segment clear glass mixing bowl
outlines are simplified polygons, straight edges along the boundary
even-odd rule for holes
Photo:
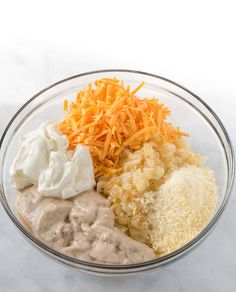
[[[13,117],[7,126],[2,136],[0,144],[1,200],[2,204],[8,215],[17,228],[33,246],[52,259],[56,260],[69,266],[92,273],[103,275],[124,275],[153,269],[157,269],[182,257],[195,248],[210,232],[221,216],[224,209],[228,201],[232,186],[234,177],[234,158],[233,149],[227,133],[224,127],[219,119],[206,103],[197,96],[185,88],[176,83],[156,75],[136,71],[126,70],[102,70],[77,75],[58,82],[41,91],[24,104]],[[181,248],[167,255],[154,260],[137,264],[127,265],[110,265],[90,263],[74,259],[60,253],[50,248],[40,241],[27,231],[17,218],[15,212],[15,191],[11,185],[9,175],[9,167],[18,150],[20,139],[24,134],[35,128],[42,122],[49,119],[56,121],[63,117],[63,101],[65,97],[72,100],[75,96],[78,90],[82,88],[87,84],[103,77],[116,77],[120,79],[134,87],[144,80],[145,85],[139,92],[140,96],[157,97],[172,110],[171,121],[186,131],[190,133],[190,142],[194,151],[198,152],[208,157],[206,164],[214,170],[218,187],[219,198],[216,210],[207,226],[190,242]]]

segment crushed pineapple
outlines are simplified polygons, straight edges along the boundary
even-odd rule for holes
[[[115,214],[117,225],[129,234],[133,238],[150,245],[150,233],[151,227],[147,219],[148,205],[151,201],[153,196],[153,192],[156,192],[159,188],[168,178],[171,173],[183,166],[188,165],[193,165],[200,166],[202,162],[202,157],[198,154],[192,153],[186,142],[182,138],[174,144],[158,144],[152,141],[145,143],[139,150],[135,151],[126,150],[123,154],[120,166],[123,170],[120,175],[107,178],[100,178],[97,187],[99,191],[106,195]]]

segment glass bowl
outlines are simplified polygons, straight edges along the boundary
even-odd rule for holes
[[[142,72],[127,70],[102,70],[81,74],[65,79],[54,84],[41,91],[24,104],[13,117],[7,126],[2,136],[0,144],[1,197],[1,202],[8,215],[17,228],[33,246],[52,259],[78,269],[100,275],[125,275],[155,269],[159,269],[163,266],[179,259],[194,249],[211,231],[221,216],[229,199],[234,177],[234,157],[232,145],[225,129],[220,120],[207,104],[197,96],[185,88],[172,81],[159,76]],[[21,136],[35,128],[42,122],[49,119],[56,121],[63,117],[63,101],[65,97],[70,100],[74,99],[77,91],[89,83],[104,77],[116,77],[135,87],[143,81],[145,82],[145,86],[139,91],[139,96],[157,97],[172,110],[171,121],[175,124],[181,127],[182,130],[190,133],[190,143],[194,151],[198,152],[208,157],[206,164],[214,170],[217,184],[219,197],[217,206],[213,215],[207,226],[191,241],[181,248],[167,255],[151,261],[136,264],[126,265],[111,265],[90,263],[75,259],[62,254],[50,248],[27,231],[17,218],[15,211],[15,191],[11,185],[9,175],[9,167],[17,152]]]

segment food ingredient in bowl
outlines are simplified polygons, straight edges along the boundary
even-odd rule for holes
[[[88,148],[83,145],[78,145],[75,150],[68,151],[67,148],[69,143],[67,137],[58,131],[57,124],[50,121],[45,121],[37,129],[27,134],[23,137],[19,151],[10,169],[12,184],[20,190],[33,184],[38,186],[38,190],[41,195],[44,196],[60,197],[64,199],[75,196],[84,191],[92,189],[95,185],[93,166],[92,159]]]
[[[56,198],[46,198],[41,196],[37,191],[35,187],[30,187],[23,191],[17,193],[17,198],[16,203],[18,216],[31,233],[46,244],[56,250],[71,257],[90,262],[110,264],[128,264],[142,262],[149,260],[155,259],[156,257],[151,248],[130,238],[116,227],[114,227],[114,215],[108,204],[107,200],[103,196],[96,192],[92,191],[85,192],[70,200],[64,200]]]
[[[155,252],[159,255],[165,255],[181,247],[193,239],[207,224],[213,214],[217,199],[217,190],[213,171],[207,168],[201,168],[194,166],[186,166],[188,167],[183,167],[173,172],[165,183],[161,185],[159,191],[153,194],[153,204],[150,206],[151,210],[149,213],[148,220],[152,227],[151,237],[150,235],[151,244]]]
[[[101,178],[98,182],[97,186],[98,190],[106,195],[115,214],[116,223],[133,238],[151,245],[149,236],[150,232],[150,225],[148,221],[147,215],[149,211],[149,206],[153,204],[152,199],[152,192],[156,192],[160,187],[168,178],[171,173],[183,166],[188,165],[193,165],[200,166],[202,162],[201,155],[192,152],[185,141],[180,140],[172,144],[167,144],[159,145],[154,142],[150,142],[144,143],[140,150],[134,151],[127,150],[124,154],[120,166],[123,170],[120,175],[106,178]],[[149,202],[146,208],[144,202]]]
[[[50,154],[48,167],[40,174],[38,184],[38,190],[40,194],[44,196],[55,197],[60,197],[63,199],[71,198],[87,190],[93,189],[95,185],[93,166],[91,156],[88,147],[82,145],[78,145],[74,151],[57,152],[53,152]]]
[[[69,148],[73,149],[79,144],[83,144],[88,146],[92,155],[95,172],[96,177],[112,175],[122,170],[118,167],[121,152],[126,148],[133,150],[139,149],[146,140],[153,139],[159,144],[168,143],[173,143],[181,137],[187,135],[178,128],[173,126],[167,119],[171,111],[155,98],[148,99],[148,98],[141,99],[136,96],[137,91],[142,87],[143,83],[131,91],[129,86],[126,88],[123,83],[117,79],[111,79],[105,78],[100,80],[95,81],[95,89],[91,84],[84,90],[80,90],[75,101],[68,105],[67,101],[63,104],[66,111],[65,117],[59,123],[59,130],[68,137],[70,143]]]
[[[67,138],[58,131],[56,124],[49,121],[43,123],[35,130],[28,133],[22,137],[21,144],[17,154],[10,168],[10,174],[12,183],[16,188],[21,189],[29,186],[33,184],[37,184],[41,172],[47,168],[48,166],[50,152],[54,152],[63,151],[67,148],[68,144]]]

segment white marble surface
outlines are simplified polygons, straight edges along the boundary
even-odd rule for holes
[[[1,4],[0,31],[0,129],[2,131],[17,107],[43,88],[63,78],[86,71],[108,68],[119,68],[136,69],[158,74],[174,80],[195,92],[205,100],[221,118],[228,131],[235,146],[236,142],[236,101],[235,76],[236,60],[235,56],[236,46],[234,39],[236,22],[234,7],[230,5],[228,0],[222,1],[172,1],[171,5],[166,1],[151,1],[153,6],[132,4],[132,2],[120,0],[115,13],[112,6],[101,11],[101,1],[94,1],[92,10],[90,1],[72,1],[64,7],[52,1],[23,1],[16,1],[14,10],[11,0]],[[236,292],[236,194],[234,190],[228,206],[222,218],[209,238],[193,252],[178,262],[161,270],[144,275],[122,278],[102,278],[90,276],[68,268],[53,262],[36,251],[18,232],[0,205],[0,292],[24,292],[105,291],[125,291],[196,292],[200,291],[217,292]],[[89,22],[86,13],[81,12],[89,10]]]

